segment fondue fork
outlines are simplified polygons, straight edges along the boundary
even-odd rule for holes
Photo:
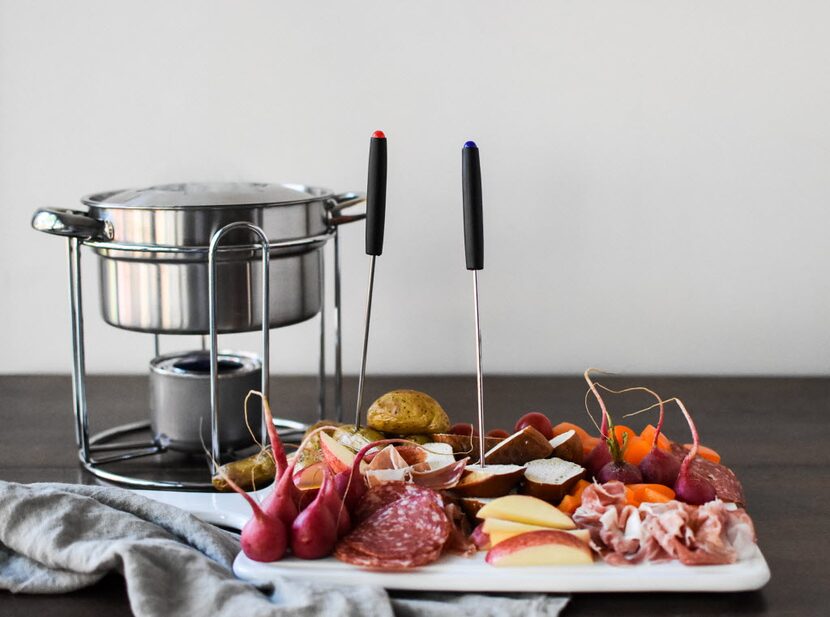
[[[481,177],[479,151],[474,141],[467,141],[462,148],[462,177],[463,211],[466,268],[473,272],[473,289],[476,359],[477,391],[477,415],[480,462],[481,467],[485,467],[485,446],[481,336],[477,272],[484,267],[484,251]]]
[[[373,133],[370,142],[368,177],[366,200],[365,253],[370,256],[369,278],[365,316],[361,369],[359,377],[355,416],[355,427],[359,429],[363,397],[374,281],[376,258],[382,254],[385,220],[387,164],[387,141],[384,133],[378,130]]]

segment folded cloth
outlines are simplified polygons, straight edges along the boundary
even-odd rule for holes
[[[279,617],[283,616],[316,617],[407,617],[446,616],[555,617],[567,602],[567,598],[541,594],[508,595],[413,593],[395,596],[378,587],[325,585],[309,580],[282,581],[264,591],[234,577],[230,567],[239,549],[239,539],[181,510],[119,488],[60,484],[21,484],[0,482],[0,589],[26,593],[64,593],[94,584],[109,572],[117,571],[124,576],[132,612],[138,617],[209,615],[217,617]]]

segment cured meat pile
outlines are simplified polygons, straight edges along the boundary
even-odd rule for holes
[[[337,544],[334,555],[344,562],[370,569],[399,570],[422,566],[436,561],[446,549],[461,552],[467,549],[465,535],[456,527],[453,514],[454,504],[445,504],[444,498],[436,491],[413,484],[401,482],[387,482],[370,489],[355,511],[356,527]],[[459,538],[465,542],[465,546],[458,546]]]
[[[584,490],[581,505],[574,513],[573,520],[580,527],[590,530],[592,547],[611,565],[637,564],[646,561],[678,560],[685,565],[708,565],[733,563],[738,559],[749,557],[754,552],[755,534],[751,520],[744,510],[725,503],[719,499],[700,506],[695,506],[675,501],[659,504],[646,502],[638,507],[626,505],[624,485],[620,482],[610,482],[603,485],[594,484]]]

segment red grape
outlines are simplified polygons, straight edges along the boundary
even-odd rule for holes
[[[453,434],[471,436],[474,434],[474,426],[470,423],[457,423],[450,426],[449,433]]]
[[[514,430],[517,432],[523,429],[527,426],[531,426],[540,432],[547,439],[551,439],[553,436],[553,427],[548,417],[541,413],[535,412],[530,412],[521,417],[516,424]]]
[[[502,429],[494,429],[486,432],[486,437],[497,438],[505,438],[509,437],[509,433]]]

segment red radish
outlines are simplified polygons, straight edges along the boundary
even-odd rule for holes
[[[297,453],[291,463],[284,471],[274,489],[263,501],[263,509],[280,519],[287,527],[291,526],[301,509],[300,499],[304,493],[309,496],[308,491],[300,491],[294,483],[294,471],[296,464],[300,459],[299,455],[308,442],[318,433],[328,427],[321,427],[308,434],[298,448]]]
[[[508,432],[502,429],[494,429],[486,432],[486,437],[499,438],[503,439],[509,437],[510,435]]]
[[[689,413],[683,404],[678,398],[674,398],[684,415],[690,428],[693,439],[693,444],[687,455],[682,461],[674,488],[676,495],[678,499],[692,505],[700,505],[713,500],[718,496],[712,484],[700,477],[692,475],[689,470],[690,466],[697,454],[699,447],[699,436],[695,425]]]
[[[593,475],[596,476],[603,467],[612,461],[612,458],[607,442],[602,438],[589,454],[583,462],[583,466]]]
[[[320,492],[324,501],[335,519],[337,531],[337,537],[339,538],[347,534],[351,528],[351,522],[349,512],[337,491],[333,480],[328,482],[324,481],[324,485],[320,487]]]
[[[606,464],[598,473],[596,477],[597,481],[603,484],[612,481],[619,481],[625,484],[638,484],[643,482],[642,474],[637,467],[624,461],[620,463],[613,461]]]
[[[330,486],[330,475],[327,470],[324,475],[323,482],[316,498],[296,517],[291,527],[291,548],[294,555],[303,559],[316,559],[328,556],[334,549],[338,535],[337,524],[326,501],[326,496]]]
[[[639,464],[639,468],[642,474],[644,482],[671,486],[675,485],[680,468],[680,462],[672,455],[665,452],[658,448],[658,443],[664,421],[664,403],[656,393],[646,389],[657,398],[659,407],[659,416],[652,443],[651,451],[643,459]]]
[[[293,480],[293,462],[291,467],[286,469],[272,491],[268,495],[264,500],[262,506],[264,511],[282,521],[286,527],[290,527],[296,518],[299,512],[298,507],[298,490]]]
[[[666,486],[673,486],[677,479],[681,465],[679,461],[672,455],[657,448],[653,448],[639,464],[639,468],[642,474],[644,482],[654,484],[660,484]]]
[[[522,416],[517,422],[514,428],[514,432],[519,432],[527,426],[531,426],[544,435],[545,439],[549,439],[553,438],[553,427],[548,417],[541,413],[537,412],[531,412]]]
[[[460,435],[471,436],[475,433],[473,424],[469,423],[456,423],[451,426],[449,430],[449,434],[455,434]]]
[[[257,502],[229,478],[225,476],[225,480],[232,489],[244,497],[251,507],[253,515],[242,529],[240,539],[241,547],[245,555],[254,561],[263,562],[271,562],[280,560],[285,554],[287,544],[286,527],[281,520],[263,510]]]
[[[624,461],[623,456],[628,440],[628,434],[624,432],[623,437],[622,444],[619,444],[613,424],[609,416],[608,423],[608,436],[606,440],[608,450],[612,460],[602,467],[596,475],[597,482],[604,483],[615,480],[628,484],[641,483],[643,480],[640,470],[635,466]]]
[[[602,414],[602,420],[600,430],[600,436],[603,440],[608,438],[608,425],[609,415],[603,399],[600,395],[593,381],[590,377],[590,372],[597,369],[588,368],[583,374],[584,378],[588,384],[590,389],[600,406]]]
[[[590,392],[594,395],[600,406],[602,414],[602,422],[599,428],[600,432],[600,441],[589,454],[583,464],[593,476],[597,477],[601,469],[605,467],[608,463],[612,462],[612,457],[607,444],[608,434],[608,420],[609,416],[604,401],[590,376],[590,372],[595,369],[588,368],[584,373],[584,378],[588,384]],[[587,393],[586,396],[586,410],[588,409],[587,404]]]
[[[286,452],[273,423],[273,418],[270,406],[267,398],[259,391],[252,390],[247,395],[245,400],[246,420],[247,418],[247,406],[249,398],[253,395],[259,396],[262,401],[263,413],[265,416],[267,430],[275,463],[276,471],[275,480],[279,480],[288,466]]]
[[[622,394],[635,391],[645,391],[657,400],[657,404],[643,410],[625,415],[628,417],[659,406],[660,414],[653,438],[651,450],[638,465],[644,481],[671,487],[675,482],[680,466],[679,460],[673,456],[657,448],[664,419],[664,402],[658,394],[648,388],[640,386],[616,390],[611,389],[601,384],[592,384],[589,380],[592,386],[592,390],[598,397],[598,392],[594,386],[614,394]],[[611,461],[611,454],[604,439],[594,449],[589,455],[584,464],[596,476],[601,468]],[[608,421],[604,414],[603,421]]]
[[[352,513],[366,492],[366,485],[362,478],[358,481],[350,482],[352,475],[352,470],[347,470],[337,474],[334,479],[334,485],[337,492],[350,512]]]

